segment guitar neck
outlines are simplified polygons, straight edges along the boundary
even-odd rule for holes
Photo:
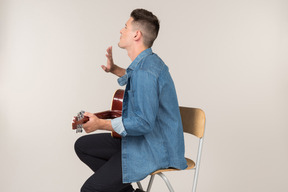
[[[121,116],[122,115],[122,111],[120,110],[107,110],[109,111],[97,112],[99,113],[94,113],[94,115],[101,119],[113,119]]]

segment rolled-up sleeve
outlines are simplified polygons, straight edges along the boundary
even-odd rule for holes
[[[128,80],[128,75],[126,70],[125,76],[124,74],[123,76],[118,78],[117,81],[120,86],[123,86],[127,84]]]
[[[124,137],[128,134],[127,133],[122,122],[122,117],[119,117],[111,120],[112,127],[116,133],[117,133],[123,137]]]

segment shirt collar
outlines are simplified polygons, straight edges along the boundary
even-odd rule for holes
[[[151,54],[152,54],[152,50],[153,49],[149,48],[145,50],[140,53],[129,66],[127,69],[128,70],[134,70],[139,62],[145,57]]]
[[[123,86],[127,84],[132,71],[136,68],[139,62],[145,57],[153,53],[151,48],[149,48],[145,50],[140,53],[129,66],[126,70],[126,74],[123,76],[117,79],[118,82],[120,86]]]

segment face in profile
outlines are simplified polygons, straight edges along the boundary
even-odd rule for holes
[[[132,23],[133,19],[131,16],[127,22],[126,21],[125,27],[121,29],[120,34],[121,34],[119,43],[118,44],[119,47],[125,49],[126,49],[131,46],[132,42],[133,42],[134,32]]]

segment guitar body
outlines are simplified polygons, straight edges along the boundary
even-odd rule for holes
[[[124,94],[124,90],[120,89],[118,89],[114,94],[111,107],[111,110],[104,111],[102,112],[94,113],[94,115],[101,119],[113,119],[122,116],[122,107]],[[83,115],[86,112],[82,111],[77,114],[72,123],[72,129],[76,129],[76,133],[81,132],[82,132],[82,125],[89,121],[89,117]],[[112,131],[111,135],[113,136],[111,137],[121,138],[121,136],[117,133],[114,131]]]

